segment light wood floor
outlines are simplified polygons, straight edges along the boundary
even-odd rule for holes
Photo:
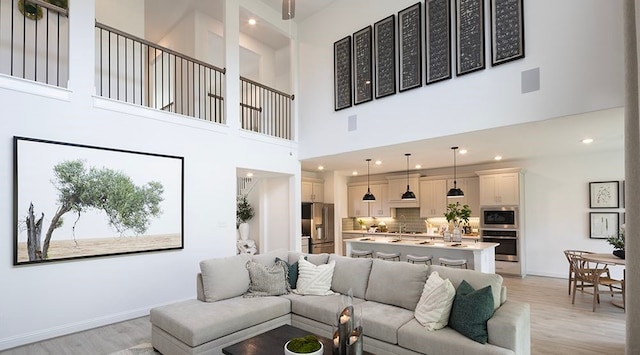
[[[531,328],[532,354],[549,355],[578,355],[624,354],[625,324],[625,315],[623,310],[612,305],[610,296],[602,296],[602,300],[595,313],[591,311],[591,295],[577,293],[575,306],[571,304],[571,298],[567,293],[567,280],[529,276],[523,279],[519,278],[505,277],[508,294],[508,299],[526,302],[531,305]],[[84,355],[88,354],[105,355],[142,343],[150,343],[150,326],[148,316],[71,335],[57,338],[1,352],[0,355],[26,355],[55,354]]]

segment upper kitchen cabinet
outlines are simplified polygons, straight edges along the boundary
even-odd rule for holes
[[[377,199],[373,202],[369,202],[369,212],[371,217],[388,217],[392,216],[391,209],[389,205],[388,196],[388,184],[384,184],[371,184],[370,188],[371,192],[375,197]]]
[[[442,217],[446,211],[447,203],[446,192],[447,194],[447,180],[443,179],[436,180],[420,180],[419,186],[420,196],[419,204],[420,206],[420,218],[438,217]]]
[[[301,183],[302,187],[301,198],[302,202],[324,202],[324,183],[322,180],[304,179]]]
[[[446,199],[448,200],[447,204],[450,203],[460,202],[461,205],[469,205],[472,212],[471,216],[480,216],[480,195],[479,177],[466,177],[462,178],[457,178],[457,182],[456,186],[462,190],[465,196],[461,198],[456,198]],[[454,179],[447,179],[447,191],[454,187]]]
[[[408,181],[411,191],[415,193],[416,199],[414,200],[402,200],[401,197],[407,190],[407,175],[396,175],[387,177],[388,183],[389,203],[389,207],[396,208],[403,208],[420,207],[419,202],[420,197],[419,188],[419,174],[410,174]]]
[[[481,171],[475,172],[479,175],[480,201],[480,206],[494,206],[498,205],[511,206],[520,204],[520,191],[521,169],[497,169],[493,170]]]
[[[371,203],[361,200],[367,191],[367,185],[349,185],[348,188],[348,217],[354,217],[352,218],[363,217],[369,217],[369,206]],[[376,196],[376,201],[378,198],[374,192],[374,196]]]

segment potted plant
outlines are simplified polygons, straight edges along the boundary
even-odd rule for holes
[[[625,258],[625,236],[624,225],[622,225],[618,233],[607,238],[607,242],[612,245],[614,249],[613,253],[614,255],[623,259]]]
[[[292,339],[285,344],[285,354],[287,355],[304,354],[319,355],[324,353],[323,345],[315,336],[311,335],[306,336]]]
[[[246,195],[239,195],[237,198],[237,209],[236,213],[237,223],[237,227],[240,233],[240,238],[247,241],[249,232],[249,226],[247,222],[254,217],[254,211],[253,207],[249,203]]]
[[[459,202],[457,202],[454,204],[452,203],[447,205],[447,211],[444,215],[448,223],[453,223],[453,228],[460,228],[462,222],[464,222],[464,225],[468,225],[469,219],[471,215],[471,210],[468,204],[461,206]]]

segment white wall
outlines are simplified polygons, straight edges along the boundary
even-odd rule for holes
[[[334,2],[323,11],[299,24],[299,99],[301,158],[307,158],[470,131],[622,106],[623,91],[622,28],[622,1],[576,0],[557,1],[551,0],[525,1],[525,58],[491,68],[488,41],[486,50],[487,66],[485,70],[404,92],[335,112],[333,100],[333,43],[358,30],[415,3],[411,0],[393,1],[348,0]],[[521,95],[521,71],[540,67],[541,90]],[[357,115],[358,131],[347,132],[347,117]],[[327,136],[332,136],[333,145],[324,144]],[[446,126],[437,122],[456,122]]]

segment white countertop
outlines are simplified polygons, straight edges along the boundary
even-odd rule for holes
[[[343,234],[351,234],[374,238],[379,237],[388,237],[397,238],[402,237],[402,239],[421,238],[423,239],[436,238],[442,239],[444,237],[440,234],[418,233],[409,233],[387,232],[376,232],[372,233],[362,230],[363,231],[354,230],[342,231]],[[480,239],[480,236],[476,235],[462,235],[462,239]]]
[[[389,237],[383,236],[348,239],[344,240],[347,243],[355,242],[369,244],[390,244],[400,246],[422,247],[427,248],[454,249],[479,250],[483,250],[497,247],[499,243],[475,242],[462,241],[461,243],[445,242],[438,240],[431,240],[424,238],[409,238],[403,235],[403,239],[399,240],[395,237]]]

